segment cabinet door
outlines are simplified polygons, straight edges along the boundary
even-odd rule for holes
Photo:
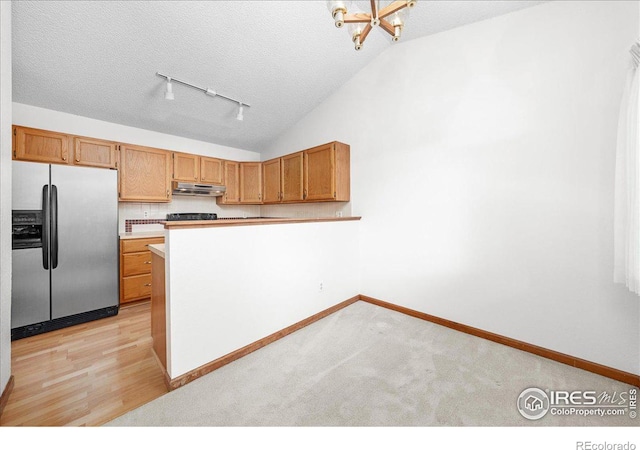
[[[262,202],[262,164],[259,162],[246,162],[240,163],[240,202],[243,203],[258,204]]]
[[[270,203],[278,203],[281,199],[281,162],[280,158],[271,160],[262,163],[263,173],[263,201],[265,204]]]
[[[117,143],[82,137],[74,137],[74,154],[73,163],[76,165],[110,168],[117,168]]]
[[[199,181],[200,177],[200,171],[199,158],[198,156],[184,153],[175,152],[172,154],[173,160],[173,179],[178,181],[193,182]]]
[[[298,202],[303,201],[304,197],[303,169],[304,163],[303,152],[299,152],[293,154],[287,155],[281,158],[282,162],[282,191],[281,200],[285,202]]]
[[[48,163],[54,163],[69,164],[69,144],[70,136],[65,134],[17,126],[13,127],[14,139],[14,159]]]
[[[126,303],[131,301],[150,297],[151,293],[151,288],[152,274],[144,274],[124,278],[123,280],[121,298],[121,303]]]
[[[223,161],[219,159],[213,158],[204,157],[200,157],[200,181],[213,184],[224,185],[224,178]]]
[[[119,180],[120,190],[119,195],[120,201],[165,202],[170,202],[170,187],[172,168],[170,152],[164,150],[123,144],[120,148],[120,161]]]
[[[240,201],[239,176],[239,163],[231,161],[224,161],[224,175],[226,190],[225,194],[221,197],[217,197],[216,202],[223,204],[238,204]]]
[[[141,252],[122,255],[122,264],[123,268],[122,273],[123,277],[126,277],[134,275],[146,274],[151,272],[151,254],[150,250],[145,252]]]
[[[323,200],[333,200],[335,197],[335,152],[333,144],[327,144],[304,151],[304,180],[305,189],[304,196],[306,201]]]

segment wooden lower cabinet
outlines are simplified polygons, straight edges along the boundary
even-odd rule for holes
[[[163,243],[165,238],[124,239],[120,240],[120,304],[146,299],[150,298],[151,294],[152,278],[151,273],[152,264],[151,253],[147,245]]]
[[[165,259],[157,254],[151,253],[153,274],[151,300],[151,331],[153,342],[153,349],[161,363],[165,371],[167,370],[166,340],[166,304],[165,281]]]

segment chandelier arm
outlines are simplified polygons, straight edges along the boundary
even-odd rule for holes
[[[371,30],[372,29],[372,25],[370,23],[366,25],[360,35],[360,43],[363,44],[367,36]]]
[[[384,19],[380,19],[380,28],[381,28],[392,36],[395,36],[395,29],[388,21]]]
[[[404,1],[395,1],[382,9],[379,12],[379,19],[382,19],[408,6],[408,4],[406,0]]]
[[[366,13],[358,13],[354,14],[348,14],[344,16],[344,23],[369,23],[371,20],[371,15]]]
[[[378,15],[377,2],[376,0],[370,0],[371,10],[371,17],[375,19]]]

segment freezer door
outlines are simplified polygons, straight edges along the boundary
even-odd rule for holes
[[[49,274],[49,270],[43,270],[42,249],[38,248],[12,249],[12,292],[11,315],[11,328],[20,327],[50,320]]]
[[[56,165],[51,166],[52,213],[51,258],[52,273],[51,278],[52,318],[54,319],[117,305],[119,301],[117,172],[113,170]]]
[[[11,329],[50,320],[50,298],[49,294],[50,282],[49,270],[45,269],[43,265],[43,252],[48,256],[48,248],[43,240],[43,248],[12,249],[12,291],[11,314]],[[43,210],[43,192],[48,193],[49,175],[49,165],[44,164],[12,161],[12,209],[17,210]],[[43,222],[46,228],[48,223],[43,216]]]

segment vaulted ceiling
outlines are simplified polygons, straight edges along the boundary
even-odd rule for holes
[[[326,98],[374,58],[390,46],[541,3],[537,1],[461,1],[419,0],[413,9],[400,42],[394,44],[383,30],[373,29],[362,50],[356,52],[346,31],[335,27],[324,1],[219,1],[14,1],[12,21],[13,43],[13,101],[92,118],[258,152]],[[160,72],[247,103],[243,121],[235,120],[238,105],[174,83],[175,101],[164,100],[165,80],[155,74]],[[369,2],[354,2],[363,12],[369,8]]]

